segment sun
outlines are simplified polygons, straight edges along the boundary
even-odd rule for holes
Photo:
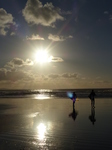
[[[48,51],[46,50],[38,50],[35,54],[35,61],[39,63],[45,63],[49,62],[49,58]]]
[[[50,55],[48,50],[47,49],[43,50],[45,49],[41,49],[37,50],[34,54],[34,59],[35,63],[38,63],[43,64],[52,62],[53,56]]]

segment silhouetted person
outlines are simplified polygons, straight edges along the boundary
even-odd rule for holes
[[[96,94],[95,93],[93,89],[89,95],[90,100],[91,98],[91,107],[95,108],[95,98]]]
[[[75,107],[75,103],[77,96],[75,92],[73,92],[73,98],[72,96],[73,104],[73,111]]]
[[[69,114],[69,117],[73,117],[72,118],[75,122],[76,116],[77,118],[78,112],[74,109],[76,108],[73,108],[73,112]]]
[[[90,114],[89,118],[93,125],[94,125],[95,121],[96,123],[95,114],[95,110],[92,106],[91,109],[91,116]]]

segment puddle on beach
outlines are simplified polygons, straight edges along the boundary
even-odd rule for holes
[[[40,100],[34,99],[1,99],[0,102],[0,140],[1,150],[10,150],[8,149],[15,150],[36,150],[40,149],[47,150],[66,150],[70,149],[71,150],[76,149],[80,150],[82,149],[89,150],[100,149],[104,150],[108,149],[112,149],[112,128],[111,130],[112,125],[112,121],[111,117],[112,113],[112,99],[96,99],[95,105],[95,109],[91,108],[90,101],[89,99],[79,99],[79,101],[76,101],[75,109],[72,111],[72,101],[65,99],[60,99],[55,99]]]

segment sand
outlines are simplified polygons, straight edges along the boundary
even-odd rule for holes
[[[99,149],[104,150],[111,150],[112,148],[112,99],[96,99],[95,103],[96,108],[91,111],[90,99],[79,99],[76,103],[75,108],[76,114],[74,115],[72,108],[72,101],[68,99],[50,98],[51,99],[40,100],[33,98],[32,99],[28,98],[1,98],[0,101],[0,150],[41,150],[39,149],[48,150],[85,150],[95,150]],[[91,121],[91,116],[94,117],[94,125]]]

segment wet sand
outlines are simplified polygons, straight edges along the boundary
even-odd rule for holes
[[[91,109],[90,100],[88,99],[79,99],[79,101],[76,101],[75,110],[73,113],[72,105],[72,101],[68,99],[63,99],[55,98],[40,100],[36,99],[22,98],[4,98],[0,100],[0,150],[41,150],[39,149],[48,150],[91,150],[101,150],[111,150],[112,148],[112,99],[96,99],[95,105],[95,109]]]

